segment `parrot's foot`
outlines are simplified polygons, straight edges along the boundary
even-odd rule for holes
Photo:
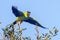
[[[20,26],[22,22],[23,21],[18,21],[18,26]]]

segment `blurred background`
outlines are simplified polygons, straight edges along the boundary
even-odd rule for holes
[[[0,24],[0,33],[4,34],[3,33],[3,31],[1,29],[5,27],[7,25],[13,22],[14,20],[15,22],[15,18],[16,18],[14,14],[13,14],[11,9],[12,7],[12,5],[17,7],[17,8],[23,12],[28,11],[32,12],[31,13],[30,16],[36,19],[39,23],[45,27],[49,28],[50,29],[51,29],[55,26],[59,31],[57,36],[53,37],[52,40],[57,40],[58,39],[59,40],[60,38],[60,33],[59,35],[60,31],[60,28],[59,30],[60,26],[60,0],[1,0],[0,3],[0,22],[1,20],[2,24]],[[37,27],[33,25],[25,22],[24,22],[21,24],[21,28],[25,28],[26,26],[27,30],[25,31],[24,31],[22,36],[27,36],[27,35],[31,37],[33,39],[31,40],[35,40],[36,39],[35,34],[35,27]],[[39,34],[41,35],[43,33],[47,33],[48,31],[48,29],[43,29],[39,27],[38,30],[39,28]],[[1,39],[3,36],[0,36]],[[17,25],[16,24],[16,26],[17,26]]]

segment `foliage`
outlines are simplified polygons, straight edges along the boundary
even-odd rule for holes
[[[6,28],[2,29],[4,34],[3,33],[4,37],[2,40],[31,40],[31,37],[22,37],[22,34],[25,29],[26,31],[26,28],[21,29],[18,25],[19,28],[16,29],[16,31],[14,26],[10,27],[10,25],[7,25]],[[54,27],[51,31],[50,29],[49,32],[45,34],[43,32],[42,35],[39,35],[38,27],[37,25],[35,29],[36,31],[36,40],[51,40],[52,38],[52,37],[56,36],[58,32],[57,28]]]
[[[2,23],[1,21],[0,24]]]

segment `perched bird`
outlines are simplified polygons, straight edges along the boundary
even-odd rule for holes
[[[32,12],[27,11],[23,13],[24,12],[19,11],[15,6],[12,6],[12,11],[15,16],[16,16],[16,20],[11,24],[15,25],[18,21],[19,22],[19,26],[22,22],[27,22],[31,24],[36,25],[43,28],[47,28],[45,27],[44,27],[34,19],[31,17],[30,18],[30,13]]]

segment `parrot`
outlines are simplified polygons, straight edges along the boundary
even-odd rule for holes
[[[25,22],[29,23],[33,25],[36,25],[40,27],[45,29],[47,27],[42,26],[39,22],[34,19],[35,18],[30,17],[30,13],[32,12],[28,11],[23,12],[19,10],[18,9],[18,8],[14,6],[12,6],[12,13],[16,16],[16,20],[11,24],[15,25],[18,21],[18,25],[19,25],[23,22]],[[11,28],[11,25],[10,26]]]

